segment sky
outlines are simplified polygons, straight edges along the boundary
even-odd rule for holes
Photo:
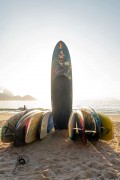
[[[14,95],[19,95],[23,96],[29,94],[42,101],[51,101],[51,68],[52,54],[55,46],[59,40],[64,41],[68,48],[70,53],[72,63],[73,85],[73,101],[76,99],[93,99],[110,97],[120,99],[120,0],[43,0],[0,0],[0,85],[7,88],[12,91]]]

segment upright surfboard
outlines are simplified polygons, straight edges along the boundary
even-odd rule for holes
[[[70,115],[70,114],[72,111],[72,71],[71,60],[69,52],[67,47],[63,41],[59,41],[56,45],[54,50],[53,53],[52,59],[51,74],[51,95],[52,109],[54,124],[56,129],[67,129],[68,127],[68,123]]]

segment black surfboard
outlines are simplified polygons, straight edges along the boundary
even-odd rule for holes
[[[55,129],[67,129],[68,127],[68,123],[70,114],[72,110],[72,71],[71,60],[69,52],[67,47],[63,41],[59,41],[56,45],[54,50],[53,53],[52,59],[51,74],[51,94],[52,110]]]

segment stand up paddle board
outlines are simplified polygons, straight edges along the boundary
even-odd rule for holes
[[[70,114],[72,110],[72,73],[71,60],[69,52],[67,47],[63,41],[59,41],[56,45],[54,50],[53,53],[52,59],[51,76],[51,96],[52,108],[54,124],[56,129],[67,129],[68,127],[68,123]]]

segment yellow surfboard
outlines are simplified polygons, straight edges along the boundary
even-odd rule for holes
[[[99,116],[102,122],[102,130],[100,139],[103,140],[108,141],[114,138],[114,127],[112,122],[110,118],[107,116],[101,113],[98,113]]]
[[[39,112],[33,115],[30,120],[28,126],[27,128],[26,126],[26,132],[25,141],[26,143],[30,143],[36,140],[37,138],[37,134],[39,123],[41,119],[44,112],[40,111],[42,112]]]

